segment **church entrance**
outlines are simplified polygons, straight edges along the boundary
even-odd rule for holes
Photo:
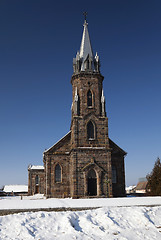
[[[38,194],[39,192],[39,186],[37,184],[35,187],[35,194]]]
[[[97,179],[95,171],[92,169],[88,172],[88,195],[91,196],[96,196],[97,194]]]

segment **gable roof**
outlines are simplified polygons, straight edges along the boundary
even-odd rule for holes
[[[28,170],[44,170],[44,166],[40,165],[29,165],[28,168]]]
[[[64,145],[67,141],[70,141],[71,137],[71,131],[70,131],[57,142],[52,146],[46,150],[44,151],[44,155],[46,153],[50,153],[50,152],[55,150],[59,148]]]
[[[126,152],[122,149],[115,143],[109,138],[109,142],[110,148],[111,148],[113,153],[119,153],[123,155],[126,155],[128,153]]]
[[[71,138],[71,131],[70,131],[57,142],[52,146],[43,152],[45,153],[43,154],[48,153],[49,153],[56,150],[60,148],[66,144],[70,142]],[[110,148],[111,148],[113,153],[118,153],[124,155],[128,154],[115,143],[109,138],[109,142]],[[69,146],[65,149],[68,151],[70,150],[69,147]],[[68,153],[67,151],[66,153]]]
[[[136,190],[146,190],[147,184],[149,182],[145,181],[142,181],[144,182],[138,182],[137,187],[136,185]]]

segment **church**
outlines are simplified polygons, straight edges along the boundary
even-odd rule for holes
[[[125,196],[125,179],[124,158],[127,153],[123,150],[110,139],[108,135],[108,118],[106,114],[105,99],[103,88],[103,82],[104,78],[100,72],[100,61],[97,52],[94,57],[88,30],[88,24],[85,17],[84,26],[80,49],[73,60],[73,74],[71,78],[72,92],[71,123],[70,130],[67,134],[51,147],[43,152],[43,166],[36,166],[30,165],[28,168],[28,194],[31,195],[38,193],[42,193],[47,197],[62,198],[69,197],[73,198],[106,197],[121,197]]]

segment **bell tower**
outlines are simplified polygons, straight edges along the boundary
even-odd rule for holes
[[[84,26],[80,49],[73,60],[73,74],[71,79],[72,89],[71,125],[69,132],[51,147],[44,151],[43,158],[44,166],[28,167],[29,177],[29,194],[34,194],[37,190],[37,179],[41,179],[41,190],[39,187],[39,191],[49,197],[57,197],[61,198],[68,197],[76,198],[103,197],[121,197],[125,196],[125,181],[124,158],[126,152],[113,142],[108,135],[108,118],[106,114],[105,99],[103,88],[103,82],[104,78],[101,74],[100,69],[100,61],[97,52],[94,56],[88,30],[88,25],[85,12],[85,17]]]
[[[72,188],[71,191],[73,196],[80,196],[84,190],[84,196],[92,195],[94,193],[98,196],[107,195],[110,197],[112,196],[111,152],[109,145],[108,128],[108,119],[106,115],[105,104],[105,98],[103,90],[103,77],[100,72],[100,61],[97,52],[94,57],[88,30],[88,24],[85,16],[84,26],[80,49],[73,60],[73,74],[71,80],[73,96],[72,97],[72,105],[71,112],[72,110],[71,131],[71,147],[73,155],[71,153],[71,172],[73,181],[71,184]],[[93,176],[96,176],[96,186],[94,190],[89,186],[88,182],[93,182],[88,179],[92,175],[88,173],[93,171]],[[81,178],[85,180],[81,183]]]

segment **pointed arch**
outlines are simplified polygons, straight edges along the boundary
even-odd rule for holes
[[[89,140],[94,139],[95,139],[95,127],[92,121],[90,120],[87,124],[87,137]]]
[[[87,95],[87,105],[88,107],[92,107],[93,105],[93,95],[91,91],[92,90],[88,90]]]
[[[55,182],[57,183],[62,181],[61,167],[59,164],[56,164],[55,169]]]
[[[88,174],[88,178],[97,178],[96,175],[96,173],[94,169],[93,168],[89,170]]]
[[[89,54],[88,56],[84,62],[85,68],[85,70],[89,70]]]
[[[97,178],[96,173],[94,169],[90,169],[88,173],[88,195],[91,196],[96,196],[97,194]]]

